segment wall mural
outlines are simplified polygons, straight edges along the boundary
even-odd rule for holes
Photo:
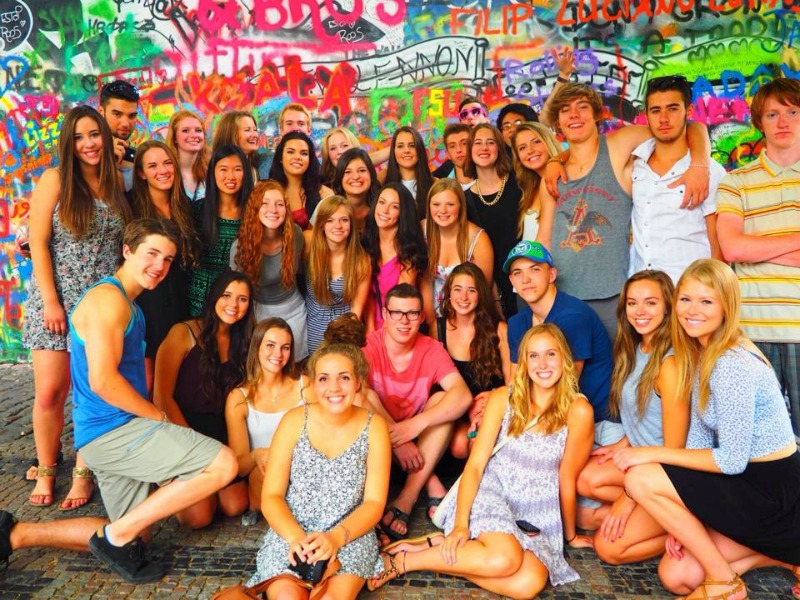
[[[603,95],[610,125],[635,120],[646,81],[658,75],[682,74],[694,80],[694,117],[709,125],[715,159],[729,169],[751,161],[761,149],[760,135],[750,127],[748,103],[759,86],[777,76],[799,77],[800,6],[791,0],[399,0],[0,0],[0,244],[0,361],[28,360],[21,342],[21,325],[32,264],[14,251],[14,235],[28,213],[31,190],[44,169],[54,164],[59,127],[65,112],[77,103],[97,104],[98,89],[109,80],[123,78],[140,87],[140,121],[133,143],[164,134],[171,113],[182,107],[202,113],[209,129],[219,114],[230,109],[253,109],[261,131],[261,145],[269,155],[277,144],[277,113],[288,100],[301,102],[314,111],[314,135],[318,140],[329,127],[350,126],[367,147],[387,139],[399,125],[411,124],[421,131],[435,163],[442,160],[441,136],[446,123],[453,120],[462,94],[480,94],[494,114],[508,98],[540,106],[558,76],[550,49],[565,45],[576,48],[577,79],[593,86]]]

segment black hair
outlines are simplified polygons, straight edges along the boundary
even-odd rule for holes
[[[241,214],[244,214],[244,210],[253,188],[253,179],[249,161],[241,149],[234,145],[226,144],[215,149],[210,160],[206,178],[206,194],[201,207],[199,229],[203,237],[203,242],[212,247],[216,245],[218,230],[217,224],[218,196],[218,190],[215,177],[215,169],[218,162],[231,156],[236,156],[240,159],[243,169],[242,187],[238,193],[239,197],[238,205],[241,210]]]
[[[526,122],[530,121],[535,122],[539,122],[538,113],[533,108],[526,104],[518,103],[511,103],[504,105],[498,114],[496,121],[496,127],[502,131],[502,122],[505,116],[510,113],[518,114],[522,116],[522,120]]]
[[[361,159],[366,166],[370,176],[370,186],[367,192],[366,199],[368,205],[372,207],[380,192],[380,185],[374,165],[368,153],[363,148],[350,148],[340,155],[339,159],[336,166],[332,186],[334,193],[347,197],[342,185],[343,177],[348,164],[354,160]]]
[[[645,96],[645,107],[647,107],[647,100],[651,94],[659,92],[676,91],[681,93],[684,103],[686,109],[692,104],[692,85],[688,82],[687,78],[681,75],[671,75],[667,76],[657,77],[649,80],[646,87]]]
[[[282,136],[281,140],[276,148],[268,178],[280,182],[285,188],[288,184],[288,179],[285,173],[282,161],[284,150],[288,141],[295,140],[302,140],[307,144],[309,155],[309,162],[308,167],[301,179],[302,188],[305,195],[305,209],[310,219],[320,201],[321,176],[319,160],[317,158],[313,140],[302,131],[292,131]]]
[[[138,88],[126,81],[122,80],[115,80],[102,86],[100,93],[100,102],[101,106],[105,107],[110,99],[120,99],[132,102],[138,102],[140,98]]]
[[[392,137],[390,147],[390,153],[388,161],[385,182],[401,182],[402,178],[395,154],[396,138],[402,133],[409,133],[413,138],[417,154],[417,163],[415,167],[416,191],[415,202],[418,221],[425,219],[428,192],[433,182],[433,177],[430,170],[427,151],[421,136],[417,130],[409,126],[402,126],[395,131]]]

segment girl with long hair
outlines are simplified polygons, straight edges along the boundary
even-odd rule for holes
[[[212,153],[225,145],[233,145],[239,148],[247,158],[247,162],[253,182],[258,181],[259,156],[258,151],[259,135],[257,123],[250,111],[236,110],[224,113],[215,125],[212,146]]]
[[[286,320],[292,329],[294,340],[294,355],[298,361],[308,357],[306,324],[307,314],[305,302],[297,286],[297,276],[302,266],[304,240],[301,229],[294,223],[289,212],[285,189],[277,181],[267,180],[257,183],[249,199],[237,240],[233,243],[230,253],[230,266],[246,273],[254,283],[254,299],[256,320],[260,321],[269,316],[280,317]]]
[[[321,167],[321,179],[324,184],[332,187],[338,161],[341,155],[347,150],[362,147],[359,141],[351,130],[345,127],[336,127],[329,130],[323,137],[321,143],[321,154],[322,158]]]
[[[311,593],[316,597],[324,585],[325,597],[347,600],[356,598],[365,581],[380,571],[381,566],[375,529],[387,499],[391,458],[391,449],[387,424],[380,416],[355,405],[356,393],[365,385],[369,367],[361,350],[349,344],[325,344],[310,358],[309,371],[317,401],[291,410],[282,419],[272,440],[260,507],[270,526],[256,558],[256,571],[249,585],[265,582],[267,598],[309,598],[309,588],[290,568],[299,562],[310,564],[329,560],[329,568],[337,563],[340,567]]]
[[[352,207],[344,197],[334,195],[324,199],[320,205],[314,227],[310,232],[305,232],[306,294],[308,337],[308,350],[313,353],[321,343],[328,323],[337,317],[349,312],[355,313],[359,318],[363,317],[371,275],[369,257],[363,249],[354,228]]]
[[[165,143],[177,154],[181,178],[185,192],[190,201],[196,202],[205,196],[205,183],[208,167],[208,154],[204,124],[202,119],[198,114],[184,109],[174,113],[170,119]]]
[[[663,553],[666,531],[624,493],[624,472],[616,467],[612,459],[615,452],[621,448],[644,446],[684,447],[689,424],[689,398],[678,396],[677,375],[670,328],[674,287],[669,276],[662,271],[641,271],[628,279],[621,292],[617,306],[617,333],[614,343],[614,366],[609,404],[612,416],[621,420],[625,434],[620,441],[597,449],[579,477],[578,490],[581,495],[603,503],[598,509],[582,509],[578,519],[586,529],[597,530],[594,540],[594,549],[604,561],[614,564],[643,561]]]
[[[363,231],[371,208],[374,204],[380,190],[380,186],[375,169],[368,153],[359,147],[345,151],[338,161],[333,183],[333,192],[347,198],[352,205],[356,225],[356,229],[359,234]]]
[[[417,218],[414,200],[407,188],[399,183],[390,183],[384,185],[367,218],[362,244],[371,258],[372,278],[369,295],[369,309],[366,316],[367,331],[379,330],[383,325],[382,307],[385,303],[386,292],[399,283],[409,283],[417,287],[420,277],[426,273],[428,262],[427,248]]]
[[[470,139],[470,150],[464,168],[465,175],[475,179],[474,183],[466,192],[467,218],[486,231],[494,249],[494,281],[500,294],[501,308],[506,319],[517,313],[516,301],[510,281],[501,268],[505,258],[518,240],[516,229],[509,224],[516,223],[522,194],[513,172],[501,132],[491,124],[481,123],[473,128]]]
[[[441,317],[441,306],[445,282],[448,276],[456,266],[464,262],[474,262],[481,270],[488,281],[492,281],[494,255],[491,242],[480,227],[468,221],[464,191],[455,179],[442,179],[434,183],[429,192],[427,207],[427,217],[422,224],[429,251],[428,271],[423,279],[422,290],[425,311],[429,326],[433,326],[435,317]]]
[[[202,200],[191,205],[203,245],[198,268],[192,271],[189,285],[190,316],[199,316],[206,296],[214,281],[229,264],[230,250],[233,241],[237,238],[243,213],[253,186],[251,171],[247,166],[247,159],[240,149],[233,145],[223,145],[214,151],[209,167],[206,183],[206,195]]]
[[[392,137],[388,162],[386,170],[381,172],[383,179],[382,183],[403,183],[414,197],[417,210],[418,221],[425,217],[428,193],[434,181],[430,171],[428,154],[421,136],[417,130],[409,126],[402,126],[396,130]]]
[[[513,165],[518,185],[522,193],[522,197],[519,206],[517,225],[517,236],[520,240],[539,241],[549,248],[551,236],[543,228],[540,235],[540,223],[552,223],[553,219],[541,216],[542,211],[552,210],[553,203],[547,201],[550,197],[542,180],[547,163],[550,158],[559,155],[560,151],[558,142],[551,130],[546,126],[537,122],[525,122],[518,125],[511,138],[511,146],[513,158]]]
[[[59,167],[47,169],[37,183],[30,204],[29,241],[33,270],[29,294],[24,306],[23,345],[31,350],[34,378],[33,428],[37,457],[26,477],[37,481],[28,503],[37,506],[52,505],[56,471],[64,420],[64,404],[71,384],[67,338],[67,316],[84,291],[98,280],[115,272],[120,251],[124,224],[131,218],[130,208],[123,194],[122,182],[117,170],[111,132],[105,120],[94,108],[81,105],[68,111],[61,126],[59,141]],[[72,510],[87,504],[94,491],[92,474],[78,455],[71,488],[60,510]]]
[[[146,329],[145,368],[148,392],[152,390],[156,352],[173,324],[189,318],[189,272],[198,265],[200,242],[194,226],[189,203],[178,176],[178,159],[172,149],[161,141],[151,140],[139,146],[134,161],[133,210],[135,218],[164,218],[173,221],[177,226],[181,236],[180,249],[166,276],[155,289],[143,291],[136,300],[145,317]]]
[[[277,147],[268,178],[277,181],[285,187],[292,219],[304,230],[310,229],[310,220],[321,199],[331,195],[333,191],[321,182],[318,160],[315,153],[314,142],[302,131],[293,131],[283,135]]]
[[[239,462],[239,477],[248,477],[249,505],[251,510],[259,510],[261,503],[261,493],[272,440],[281,418],[290,410],[303,403],[302,382],[296,371],[293,334],[292,329],[286,321],[278,317],[263,319],[256,327],[251,338],[247,359],[244,383],[227,394],[225,413],[229,444],[237,455]]]
[[[671,325],[677,369],[677,395],[691,398],[691,419],[685,448],[641,447],[621,449],[612,456],[616,466],[625,471],[625,490],[667,532],[666,551],[659,568],[660,581],[671,591],[695,598],[747,599],[748,593],[740,575],[754,567],[774,565],[790,569],[800,578],[800,458],[780,384],[760,350],[740,332],[740,291],[738,278],[726,263],[713,259],[699,259],[688,266],[678,282]]]
[[[554,586],[578,580],[578,575],[566,562],[563,552],[564,541],[574,548],[591,545],[591,538],[577,534],[575,527],[576,478],[588,459],[592,444],[594,424],[592,406],[579,392],[575,367],[565,337],[555,325],[547,323],[532,327],[522,339],[513,386],[499,388],[491,393],[477,438],[455,492],[448,494],[437,512],[437,520],[443,525],[444,533],[417,540],[398,541],[384,548],[384,572],[367,584],[373,589],[407,572],[425,570],[465,577],[482,588],[499,595],[515,598],[533,598],[542,590],[549,579]]]
[[[491,294],[491,289],[482,271],[472,263],[466,262],[455,267],[446,280],[441,306],[442,317],[438,317],[431,336],[443,344],[473,395],[473,404],[465,417],[456,421],[450,446],[451,453],[457,458],[466,458],[481,420],[490,392],[494,389],[510,382],[511,366],[507,336],[507,325],[501,318]]]
[[[191,428],[228,445],[228,435],[225,419],[225,400],[233,389],[244,381],[247,352],[253,328],[252,284],[244,273],[229,270],[222,273],[214,283],[206,299],[201,317],[174,325],[159,349],[156,360],[153,400],[157,407],[165,412],[170,422]],[[235,481],[214,495],[200,500],[194,505],[176,514],[178,520],[194,529],[205,527],[211,523],[217,510],[228,516],[240,515],[248,506],[247,485],[242,481]]]

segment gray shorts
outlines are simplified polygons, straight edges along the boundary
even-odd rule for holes
[[[220,452],[222,444],[189,428],[154,420],[138,417],[83,446],[79,451],[89,467],[95,472],[106,511],[111,520],[115,521],[135,507],[148,497],[151,484],[164,485],[176,480],[190,480],[207,468]]]
[[[595,435],[593,449],[594,450],[601,446],[605,446],[618,442],[624,435],[624,430],[621,423],[617,423],[607,420],[595,422]],[[602,504],[596,500],[578,495],[577,500],[578,506],[593,509],[599,508]]]

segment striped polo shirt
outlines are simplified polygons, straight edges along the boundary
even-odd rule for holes
[[[760,157],[751,163],[728,174],[719,185],[717,199],[717,213],[733,213],[744,218],[744,234],[766,236],[787,234],[800,232],[800,162],[786,167],[777,166],[763,150]],[[740,280],[742,297],[741,324],[747,336],[756,341],[787,343],[800,343],[800,267],[783,266],[770,262],[735,263],[734,268]]]

